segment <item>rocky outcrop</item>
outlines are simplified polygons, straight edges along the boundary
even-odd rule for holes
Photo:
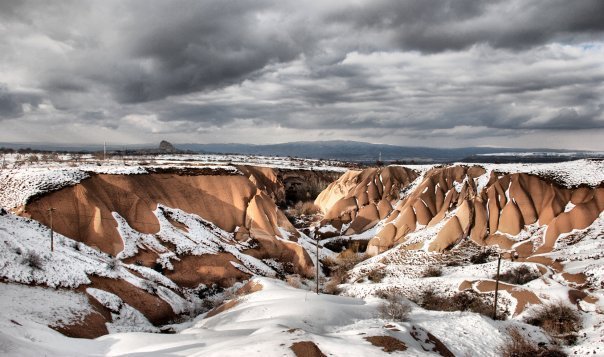
[[[178,288],[172,288],[176,294],[183,294],[179,289],[197,289],[202,286],[228,287],[255,274],[271,276],[296,273],[306,277],[314,274],[313,262],[304,248],[297,243],[300,235],[276,204],[286,201],[286,186],[283,180],[303,180],[321,185],[330,173],[242,166],[234,170],[157,170],[153,173],[137,174],[92,174],[77,184],[33,198],[19,213],[24,216],[30,217],[50,227],[49,208],[53,208],[53,229],[58,233],[117,258],[124,264],[131,264],[158,270]],[[140,312],[153,324],[163,324],[177,317],[177,313],[156,293],[151,293],[122,280],[109,279],[91,275],[91,287],[112,293]]]
[[[348,228],[342,233],[347,234],[359,233],[372,227],[379,221],[387,217],[393,210],[392,203],[398,200],[400,191],[414,180],[418,175],[415,171],[399,166],[390,166],[385,168],[374,168],[361,171],[348,171],[337,180],[328,186],[315,200],[315,204],[321,208],[325,214],[323,222],[331,224],[340,230],[345,224]]]
[[[430,169],[410,191],[410,183],[419,176],[413,171],[398,166],[381,169],[374,168],[361,171],[349,171],[320,194],[315,202],[326,212],[323,223],[345,228],[342,233],[348,235],[362,232],[381,222],[382,226],[374,238],[369,241],[367,250],[371,254],[376,254],[406,241],[411,233],[435,228],[434,235],[414,236],[413,242],[401,245],[406,249],[423,248],[432,251],[442,251],[450,248],[463,239],[468,238],[480,245],[498,245],[509,250],[517,242],[521,234],[528,226],[543,227],[541,236],[533,236],[517,248],[525,255],[529,255],[551,251],[559,235],[590,226],[604,209],[604,188],[602,184],[595,187],[565,187],[546,177],[524,173],[507,173],[487,172],[484,167],[458,165]]]

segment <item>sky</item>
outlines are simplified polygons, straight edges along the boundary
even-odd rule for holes
[[[473,0],[247,1],[110,1],[47,1],[1,0],[0,11],[0,142],[90,143],[139,144],[168,140],[174,143],[246,143],[265,144],[306,140],[351,140],[407,146],[451,147],[490,146],[604,150],[604,0],[526,0],[478,1]]]

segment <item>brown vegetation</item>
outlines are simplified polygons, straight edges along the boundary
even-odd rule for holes
[[[492,316],[492,306],[482,299],[482,298],[478,293],[469,290],[457,292],[452,296],[448,296],[440,295],[430,288],[428,288],[422,292],[417,302],[422,307],[429,310],[446,311],[469,311],[487,316]]]
[[[537,346],[523,335],[519,329],[515,328],[509,328],[508,331],[509,336],[505,343],[499,348],[499,352],[502,357],[563,357],[568,355],[558,348],[554,346],[547,348],[541,348]]]
[[[542,328],[553,336],[564,336],[578,331],[582,326],[582,319],[580,313],[571,306],[566,304],[561,301],[550,302],[536,307],[529,316],[526,321],[530,324],[541,327]]]
[[[534,269],[525,264],[517,266],[499,275],[499,280],[512,284],[519,285],[523,285],[542,276],[538,269]],[[495,279],[495,277],[492,278]]]

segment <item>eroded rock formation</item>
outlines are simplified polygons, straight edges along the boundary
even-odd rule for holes
[[[584,229],[592,223],[604,209],[604,187],[565,187],[547,178],[525,173],[507,173],[487,172],[482,166],[456,166],[434,168],[428,171],[411,187],[410,183],[419,177],[413,170],[395,166],[382,169],[369,169],[362,171],[349,171],[320,194],[316,202],[326,213],[323,225],[330,224],[339,229],[344,226],[342,233],[348,235],[362,232],[374,226],[381,221],[383,225],[369,242],[367,252],[374,255],[400,244],[406,249],[426,249],[430,251],[444,251],[467,237],[479,245],[498,245],[506,249],[514,248],[525,256],[551,251],[558,237],[575,229]],[[530,229],[536,232],[540,228],[538,236],[522,233]],[[412,234],[420,230],[431,234]]]

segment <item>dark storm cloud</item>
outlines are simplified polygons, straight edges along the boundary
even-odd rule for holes
[[[419,138],[424,133],[467,139],[472,135],[488,137],[543,130],[573,131],[604,128],[601,94],[604,90],[604,0],[563,1],[386,0],[345,2],[247,1],[76,1],[38,2],[8,0],[0,2],[0,80],[8,85],[0,88],[0,118],[21,118],[38,126],[55,120],[117,130],[126,137],[149,133],[171,133],[212,132],[207,128],[230,129],[246,124],[259,135],[274,128],[288,128],[299,132],[302,140],[306,132],[356,132],[359,138],[409,134]]]
[[[13,118],[20,117],[24,114],[23,105],[28,104],[34,109],[41,103],[41,99],[37,94],[19,91],[11,91],[7,86],[0,84],[0,120],[4,118]]]
[[[122,36],[114,46],[121,50],[125,61],[118,62],[112,73],[93,73],[89,75],[101,78],[112,89],[115,99],[122,103],[145,102],[164,98],[168,96],[213,89],[238,82],[272,62],[288,62],[300,54],[300,50],[282,31],[263,25],[258,19],[260,12],[265,11],[268,4],[263,2],[209,1],[154,2],[152,7],[147,1],[129,3],[130,13],[139,12],[139,16],[134,19],[128,19],[119,29]]]
[[[571,2],[564,0],[507,1],[437,0],[414,0],[410,1],[382,0],[351,7],[345,11],[332,14],[330,18],[336,21],[351,23],[356,27],[389,31],[395,44],[404,49],[412,49],[429,52],[463,49],[476,44],[483,43],[496,47],[519,49],[545,43],[553,39],[561,39],[571,41],[578,36],[593,38],[604,30],[604,2],[597,0],[590,0]]]

